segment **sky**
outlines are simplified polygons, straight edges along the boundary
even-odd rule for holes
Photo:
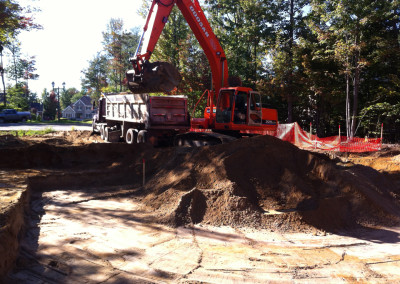
[[[74,87],[81,90],[81,70],[88,68],[88,63],[102,48],[102,32],[106,31],[107,26],[111,18],[122,18],[126,30],[136,27],[142,28],[144,21],[137,13],[143,0],[18,0],[21,6],[31,5],[40,8],[41,11],[34,14],[35,22],[43,26],[42,30],[23,32],[17,37],[21,42],[22,54],[31,56],[35,56],[38,79],[29,81],[29,87],[32,92],[36,92],[39,98],[44,88],[51,89],[54,81],[56,86],[62,88],[63,81],[66,88]],[[7,58],[4,58],[4,64],[7,65]]]

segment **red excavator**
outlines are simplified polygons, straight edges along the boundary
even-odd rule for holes
[[[263,134],[273,134],[277,128],[277,110],[262,107],[261,95],[250,88],[229,84],[228,75],[228,63],[224,51],[212,30],[197,0],[153,0],[147,17],[142,36],[134,57],[130,59],[134,69],[127,72],[128,88],[134,93],[168,92],[174,89],[180,82],[181,76],[174,66],[166,62],[149,62],[151,56],[158,40],[171,12],[172,8],[176,5],[182,13],[207,56],[212,74],[212,90],[206,90],[199,101],[207,95],[207,106],[204,112],[204,118],[191,118],[191,127],[194,132],[210,131],[236,137]]]

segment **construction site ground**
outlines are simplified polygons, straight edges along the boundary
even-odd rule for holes
[[[381,151],[369,153],[320,153],[305,151],[271,136],[262,136],[237,140],[226,144],[196,148],[177,147],[155,148],[149,145],[129,145],[122,143],[105,143],[97,136],[88,131],[55,132],[41,137],[0,136],[0,283],[253,283],[392,283],[400,281],[400,145],[383,145]]]

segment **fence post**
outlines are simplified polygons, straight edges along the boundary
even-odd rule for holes
[[[312,122],[310,122],[310,127],[309,138],[311,141],[312,135]]]
[[[381,125],[381,144],[383,141],[383,122]]]

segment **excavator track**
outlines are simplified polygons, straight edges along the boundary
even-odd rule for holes
[[[218,133],[210,132],[187,132],[189,133],[180,134],[176,136],[174,142],[174,146],[187,147],[198,147],[210,145],[214,145],[228,143],[233,141],[237,139],[237,138],[230,136]]]

